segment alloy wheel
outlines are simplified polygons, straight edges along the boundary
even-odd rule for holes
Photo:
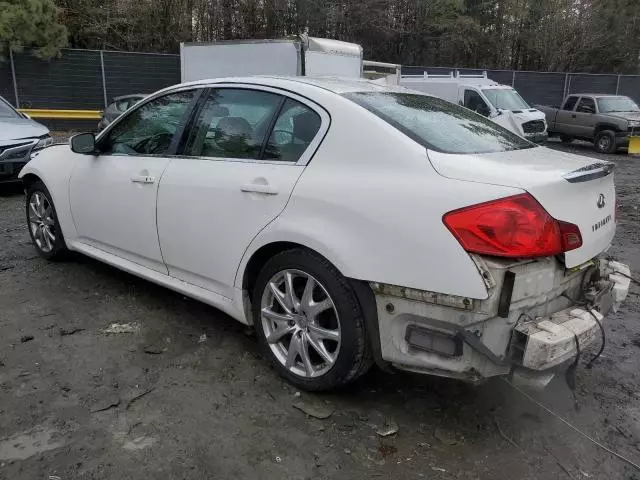
[[[314,277],[302,271],[294,269],[287,269],[277,273],[269,280],[262,294],[260,318],[268,345],[278,361],[292,373],[301,377],[318,377],[328,372],[334,365],[338,356],[341,340],[341,334],[339,317],[334,303],[324,286]]]
[[[45,253],[49,253],[53,250],[56,239],[55,222],[53,215],[53,207],[50,201],[42,192],[36,191],[30,196],[28,215],[29,226],[34,242],[41,251]]]

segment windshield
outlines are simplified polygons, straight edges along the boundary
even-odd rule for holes
[[[530,107],[523,98],[519,95],[517,91],[512,89],[484,89],[483,87],[482,91],[489,101],[496,109],[509,110],[518,110],[529,109]]]
[[[344,96],[370,111],[425,147],[439,152],[461,154],[501,152],[535,147],[536,145],[520,137],[480,115],[458,105],[433,97],[419,94],[394,92],[384,93],[363,92],[361,93],[348,93]]]
[[[626,112],[636,112],[640,111],[640,109],[637,104],[627,97],[622,96],[618,97],[606,97],[598,98],[597,101],[600,114],[601,113]]]
[[[19,116],[18,114],[4,99],[0,97],[0,118],[18,118]]]

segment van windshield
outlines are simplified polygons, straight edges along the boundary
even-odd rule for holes
[[[446,153],[462,154],[499,152],[531,148],[537,146],[480,115],[460,106],[435,97],[411,93],[395,92],[358,92],[343,94],[349,99],[368,110],[428,149]]]
[[[483,88],[482,91],[489,101],[496,109],[509,110],[520,110],[529,109],[530,107],[523,98],[519,95],[517,91],[513,89],[487,89]]]

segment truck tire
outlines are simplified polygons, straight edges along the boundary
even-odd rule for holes
[[[594,143],[595,150],[600,153],[613,154],[617,149],[615,138],[615,133],[611,130],[600,130],[596,135]]]
[[[573,137],[566,135],[560,135],[560,139],[562,143],[567,144],[571,143],[573,141]]]

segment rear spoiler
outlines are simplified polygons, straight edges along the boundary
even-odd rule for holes
[[[615,164],[610,162],[598,162],[583,167],[563,175],[564,179],[571,183],[580,183],[607,176],[613,172]]]

